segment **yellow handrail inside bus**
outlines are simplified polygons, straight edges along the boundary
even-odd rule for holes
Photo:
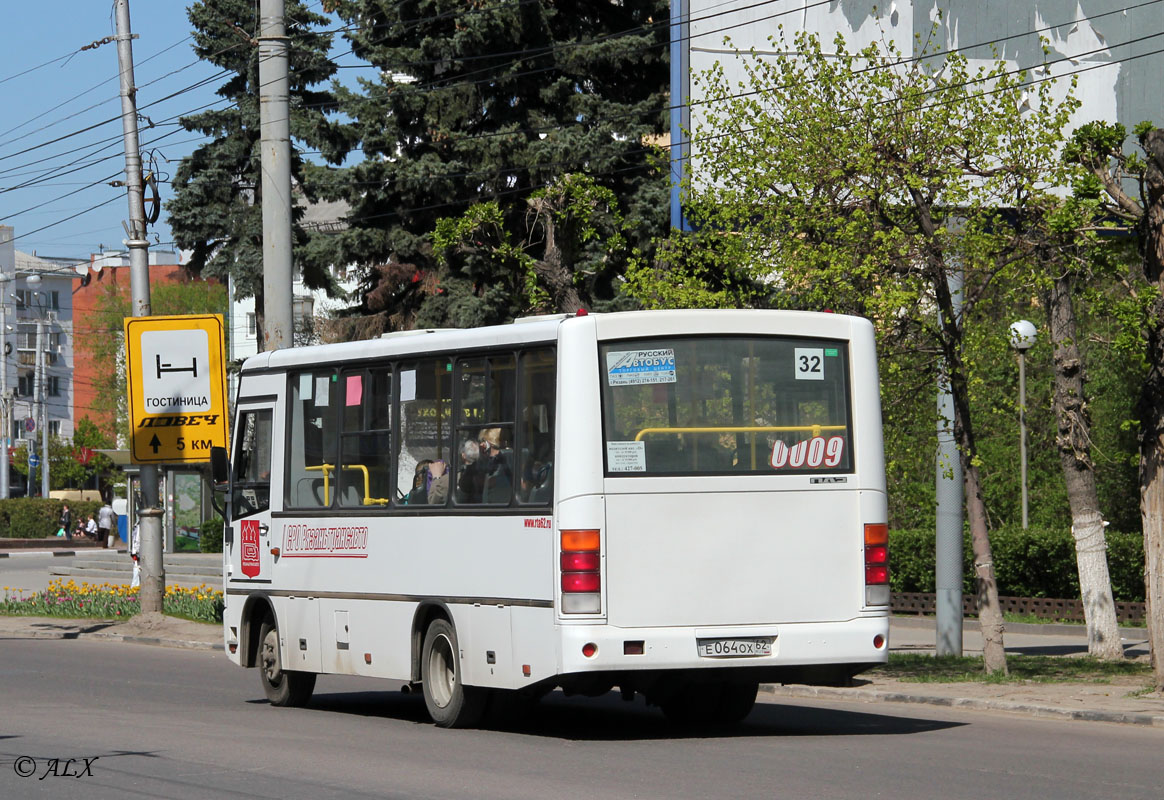
[[[367,505],[386,504],[391,501],[387,498],[374,498],[370,496],[370,474],[368,468],[361,464],[349,464],[339,466],[344,470],[358,470],[363,473],[364,493],[362,504]],[[323,471],[325,500],[324,504],[330,506],[330,472],[336,470],[336,465],[326,464],[305,467],[305,471]]]
[[[647,428],[640,430],[636,436],[634,441],[641,441],[645,435],[660,434],[707,433],[748,433],[771,432],[812,432],[813,436],[818,436],[824,431],[843,431],[848,428],[844,425],[808,425],[806,426],[722,426]]]

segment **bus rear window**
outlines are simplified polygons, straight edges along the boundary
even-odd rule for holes
[[[765,337],[677,337],[602,343],[601,356],[606,471],[609,476],[715,474],[769,474],[851,472],[853,460],[849,405],[847,344],[836,340]]]

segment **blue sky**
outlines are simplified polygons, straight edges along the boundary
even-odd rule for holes
[[[116,44],[110,43],[82,52],[79,48],[114,34],[113,0],[44,0],[38,3],[5,3],[5,24],[0,27],[0,155],[0,223],[14,226],[17,249],[45,256],[76,257],[82,261],[101,248],[124,250],[122,222],[129,214],[124,188],[108,187],[108,181],[125,179]],[[199,134],[186,132],[176,124],[177,118],[219,100],[214,91],[223,82],[212,65],[198,61],[193,54],[185,3],[168,0],[130,0],[132,31],[139,36],[133,44],[139,112],[155,123],[152,129],[141,123],[142,154],[147,160],[153,157],[163,178],[172,176],[181,158],[200,144]],[[164,215],[150,231],[151,248],[174,249]],[[168,185],[161,185],[163,201],[169,196]],[[346,50],[344,40],[337,36],[338,50]]]

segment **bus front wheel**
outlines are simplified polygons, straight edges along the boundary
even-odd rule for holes
[[[316,673],[286,671],[282,668],[279,642],[278,629],[272,620],[268,618],[260,628],[259,653],[259,673],[264,692],[270,703],[275,706],[298,707],[306,705],[312,696],[316,680]]]
[[[459,659],[459,651],[455,629],[449,621],[439,618],[432,621],[426,632],[421,655],[421,675],[423,694],[427,711],[437,726],[448,728],[472,727],[482,719],[488,697],[487,689],[472,687],[463,685]]]

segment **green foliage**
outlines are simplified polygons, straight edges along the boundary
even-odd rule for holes
[[[200,527],[199,546],[200,551],[204,553],[223,553],[224,521],[218,517],[213,517],[202,522]]]
[[[1025,531],[1017,526],[1008,526],[990,532],[1000,596],[1071,598],[1080,596],[1073,538],[1068,527],[1032,527]],[[935,535],[932,528],[890,531],[890,578],[892,591],[904,592],[935,592]],[[1142,536],[1138,533],[1125,533],[1108,529],[1106,533],[1108,545],[1108,560],[1114,599],[1124,601],[1144,601]],[[971,594],[975,591],[972,570],[966,569],[963,591]],[[964,564],[972,564],[971,546],[968,533],[964,540]]]
[[[179,123],[188,131],[197,132],[210,139],[181,161],[173,180],[175,195],[165,206],[177,245],[191,250],[190,268],[224,280],[228,274],[234,278],[237,298],[256,296],[260,316],[262,307],[262,219],[259,93],[259,47],[244,32],[258,32],[259,6],[249,0],[199,0],[189,7],[196,56],[229,73],[217,94],[231,105],[182,117]],[[342,131],[328,121],[327,114],[336,108],[331,91],[312,89],[333,77],[337,68],[328,54],[333,38],[330,19],[310,10],[305,2],[287,0],[289,55],[290,130],[293,139],[338,164],[345,155],[349,144]],[[315,237],[298,224],[305,208],[299,203],[293,209],[293,242],[295,258],[307,287],[334,289],[326,258],[322,258]],[[297,147],[291,147],[292,181],[303,188],[304,165]],[[316,198],[308,189],[307,200]]]
[[[575,302],[598,308],[620,300],[620,276],[634,251],[649,253],[666,224],[668,182],[664,160],[649,141],[667,129],[668,64],[668,3],[663,0],[629,0],[616,4],[586,0],[565,10],[548,0],[467,4],[449,0],[396,4],[359,0],[341,0],[335,4],[354,54],[381,69],[378,79],[363,81],[359,90],[337,87],[341,111],[352,121],[344,130],[362,150],[364,161],[343,169],[311,169],[307,186],[351,206],[348,229],[328,239],[332,263],[353,263],[369,268],[362,313],[377,316],[379,330],[502,322],[517,314],[560,309]]]

